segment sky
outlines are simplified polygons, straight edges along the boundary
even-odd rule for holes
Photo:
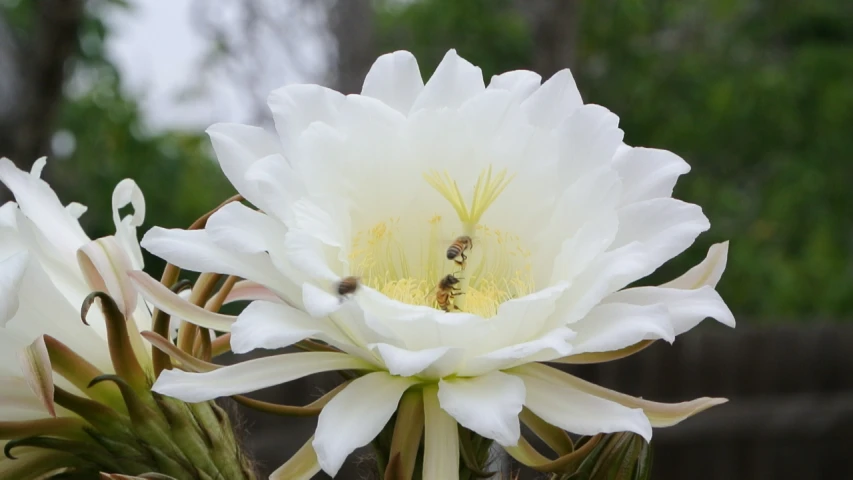
[[[316,80],[316,76],[306,72],[322,70],[323,47],[316,32],[308,32],[301,26],[297,32],[300,37],[296,44],[297,52],[317,63],[306,69],[287,68],[288,60],[282,58],[281,48],[273,44],[276,40],[262,30],[246,33],[240,29],[241,20],[238,1],[232,0],[217,0],[217,16],[235,35],[248,37],[252,49],[268,49],[263,58],[269,57],[271,61],[251,73],[259,82],[254,93],[230,76],[221,68],[208,71],[201,68],[210,44],[191,21],[193,0],[133,0],[134,9],[128,13],[115,11],[108,20],[114,32],[107,45],[108,53],[120,69],[125,87],[135,97],[140,99],[142,108],[150,127],[155,130],[166,129],[202,129],[216,122],[252,122],[258,100],[262,100],[269,91],[280,85]],[[265,0],[252,0],[261,4]]]

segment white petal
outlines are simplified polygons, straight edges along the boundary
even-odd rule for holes
[[[303,304],[306,312],[316,318],[324,318],[339,310],[342,304],[342,298],[325,291],[310,283],[305,283],[303,286]]]
[[[235,320],[235,317],[209,311],[193,304],[172,291],[142,271],[132,271],[127,274],[142,296],[158,308],[173,316],[202,327],[217,331],[230,332]]]
[[[456,50],[451,49],[446,54],[425,86],[412,107],[412,112],[425,108],[456,108],[460,106],[467,100],[485,89],[482,73],[481,69],[458,56]]]
[[[0,327],[5,327],[6,323],[14,317],[18,310],[19,304],[19,293],[27,267],[29,260],[29,255],[26,251],[22,251],[0,262]]]
[[[276,154],[259,159],[249,168],[245,175],[246,180],[258,193],[261,198],[257,201],[263,205],[264,212],[289,225],[292,220],[293,213],[290,211],[293,203],[300,198],[306,195],[306,190],[301,178],[295,173],[291,166],[282,155]]]
[[[705,397],[686,402],[671,404],[660,403],[630,396],[602,387],[556,369],[552,367],[540,364],[531,364],[515,369],[515,372],[521,372],[524,376],[538,379],[550,384],[555,384],[572,390],[576,390],[600,399],[615,402],[630,409],[642,409],[650,424],[655,427],[668,427],[679,423],[689,417],[714,406],[726,403],[726,399]]]
[[[77,257],[81,272],[89,287],[94,291],[101,291],[110,295],[126,318],[130,318],[137,306],[138,295],[127,274],[134,269],[130,258],[116,237],[108,236],[87,243],[78,250]]]
[[[451,373],[461,359],[461,350],[448,347],[443,347],[414,351],[401,348],[384,343],[368,345],[368,348],[377,352],[392,375],[409,376],[419,375],[428,369],[433,369],[433,374],[424,376],[439,378]]]
[[[728,250],[728,241],[723,243],[715,244],[710,247],[704,260],[676,279],[661,285],[660,287],[686,289],[695,289],[707,285],[707,286],[716,287],[726,267]]]
[[[552,260],[553,267],[551,275],[551,283],[562,281],[571,281],[588,267],[598,255],[607,250],[614,239],[618,230],[618,219],[615,213],[611,212],[599,216],[583,225],[575,234],[564,241],[556,258]]]
[[[274,154],[281,153],[281,146],[272,134],[259,127],[237,124],[220,123],[212,126],[207,129],[218,161],[223,172],[238,192],[251,202],[263,208],[262,200],[256,188],[245,180],[246,173],[253,163],[260,159]]]
[[[598,255],[582,273],[576,277],[569,289],[558,302],[557,316],[562,324],[570,324],[582,318],[607,295],[648,274],[646,249],[637,241],[614,250]]]
[[[239,354],[246,353],[257,348],[270,349],[283,348],[310,337],[322,340],[334,345],[340,345],[348,342],[340,333],[327,319],[318,319],[312,318],[301,311],[282,303],[273,303],[261,301],[255,301],[240,313],[231,329],[232,334],[231,341],[232,352]]]
[[[326,248],[322,242],[313,235],[300,231],[291,230],[285,236],[284,240],[286,256],[289,263],[296,269],[309,278],[324,281],[331,285],[342,277],[330,268],[329,259],[326,254]]]
[[[619,231],[610,249],[614,249],[632,242],[641,242],[647,251],[646,265],[646,274],[651,273],[667,261],[681,253],[692,244],[698,235],[710,228],[710,224],[699,206],[670,198],[659,198],[632,204],[619,209]]]
[[[455,420],[441,409],[437,395],[439,389],[434,384],[423,387],[423,395],[425,420],[423,474],[423,480],[459,480],[459,437],[457,424]]]
[[[482,436],[492,439],[505,446],[512,446],[517,444],[520,433],[520,425],[518,417],[525,400],[525,390],[524,383],[516,377],[500,372],[492,372],[484,376],[469,378],[457,378],[439,381],[438,397],[442,408],[463,426]]]
[[[30,389],[51,416],[56,417],[56,408],[54,402],[54,386],[52,366],[43,335],[38,337],[31,345],[18,352],[19,366]]]
[[[535,361],[548,361],[571,354],[573,350],[572,341],[577,334],[572,330],[564,327],[554,330],[534,340],[513,345],[470,359],[459,372],[460,375],[469,376],[480,375],[491,371],[500,370]]]
[[[670,197],[678,177],[690,171],[690,166],[681,158],[669,151],[635,147],[620,151],[614,158],[613,165],[626,182],[621,201],[622,205],[655,198]]]
[[[112,197],[112,212],[116,233],[115,237],[130,259],[133,268],[141,269],[145,266],[137,235],[137,227],[141,226],[145,219],[146,207],[143,195],[136,183],[130,179],[124,179],[115,187]],[[129,204],[133,205],[133,213],[121,219],[118,211]]]
[[[84,214],[85,214],[88,209],[88,207],[77,202],[71,202],[65,206],[66,210],[73,218],[78,219]]]
[[[164,229],[159,227],[153,227],[144,236],[141,243],[142,247],[157,256],[183,269],[199,272],[208,272],[234,275],[260,283],[278,292],[287,294],[287,300],[299,299],[293,296],[295,287],[283,277],[270,261],[269,257],[266,253],[249,254],[230,252],[214,244],[205,230]]]
[[[389,106],[404,114],[408,113],[412,105],[424,86],[423,80],[415,57],[407,51],[398,51],[380,56],[372,66],[365,79],[362,91],[362,95],[368,96],[382,101]]]
[[[628,431],[636,433],[644,437],[647,441],[651,439],[652,429],[648,419],[641,409],[632,409],[611,401],[580,391],[548,375],[541,375],[526,365],[514,369],[511,373],[522,380],[527,393],[525,406],[548,423],[568,431],[582,435]]]
[[[662,305],[657,304],[647,305],[635,305],[623,303],[610,303],[595,306],[586,317],[573,325],[573,329],[579,333],[572,343],[574,347],[573,354],[592,352],[603,352],[621,349],[645,340],[663,339],[671,343],[674,339],[675,335],[668,310]]]
[[[525,70],[516,70],[493,76],[487,88],[488,89],[498,89],[510,91],[519,101],[523,101],[540,87],[541,80],[541,76],[537,73]]]
[[[274,91],[269,95],[268,103],[274,117],[276,128],[287,156],[291,157],[299,137],[313,122],[321,122],[334,126],[339,109],[345,98],[341,93],[318,85],[303,84],[285,86]]]
[[[33,392],[30,386],[22,376],[18,366],[12,362],[11,366],[16,369],[13,375],[0,375],[0,385],[4,385],[0,392],[0,418],[9,419],[13,414],[16,419],[26,420],[32,418],[45,417],[45,406]]]
[[[239,280],[234,286],[227,296],[224,304],[240,301],[246,301],[261,300],[273,302],[280,302],[281,300],[273,291],[256,282],[245,280]]]
[[[335,476],[348,455],[357,448],[367,444],[376,437],[395,412],[401,396],[408,388],[417,383],[415,379],[400,377],[394,377],[385,372],[374,372],[355,380],[329,402],[320,413],[313,443],[314,449],[323,470],[331,476]]]
[[[189,402],[200,402],[220,397],[251,392],[287,382],[313,374],[329,371],[353,369],[357,370],[372,369],[371,365],[359,359],[343,353],[325,352],[305,352],[279,355],[245,361],[204,373],[193,373],[176,370],[164,370],[152,387],[153,391]]]
[[[283,224],[263,213],[250,208],[238,202],[232,202],[215,212],[208,220],[205,229],[211,241],[218,246],[228,251],[251,254],[260,253],[276,249],[277,243],[281,243],[286,231]]]
[[[556,73],[524,101],[523,108],[533,124],[548,129],[554,128],[565,118],[569,116],[573,111],[583,105],[581,97],[571,73],[567,68]]]
[[[146,207],[143,195],[140,189],[132,179],[124,179],[116,185],[112,195],[113,221],[117,228],[121,223],[121,219],[119,215],[119,210],[129,204],[133,206],[133,212],[130,216],[131,219],[130,224],[135,227],[141,226],[144,222],[146,211]]]
[[[76,218],[69,214],[49,185],[37,177],[18,169],[9,159],[3,158],[0,162],[0,179],[13,193],[21,211],[42,233],[45,237],[59,252],[64,261],[72,265],[76,263],[75,257],[77,249],[89,240]]]
[[[570,184],[584,175],[598,168],[609,166],[616,151],[621,144],[624,133],[618,126],[619,118],[614,114],[605,108],[597,105],[584,105],[577,109],[563,121],[555,131],[559,139],[560,159],[559,166],[559,180],[565,184]]]
[[[730,327],[735,327],[735,320],[732,313],[717,292],[710,286],[705,286],[697,289],[690,290],[656,287],[640,287],[624,289],[609,296],[604,300],[608,302],[617,302],[638,305],[649,305],[660,304],[667,308],[672,324],[675,335],[679,335],[693,328],[706,318],[710,317]]]
[[[35,161],[31,167],[30,174],[32,176],[35,178],[40,178],[47,161],[47,157],[40,157]]]

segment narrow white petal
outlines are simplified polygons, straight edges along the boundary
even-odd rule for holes
[[[245,254],[228,251],[213,243],[205,230],[164,229],[159,227],[152,227],[143,238],[141,244],[146,250],[183,269],[199,272],[208,272],[235,275],[258,282],[275,289],[281,285],[280,275],[271,263],[267,254]]]
[[[648,419],[641,409],[632,409],[615,402],[586,393],[572,387],[554,377],[539,373],[525,365],[514,369],[511,373],[523,381],[527,393],[525,406],[548,423],[571,432],[583,435],[629,431],[642,435],[648,442],[652,435],[652,427]]]
[[[661,304],[637,305],[625,303],[606,303],[593,308],[585,318],[572,325],[573,329],[579,333],[572,343],[574,347],[573,354],[592,352],[603,352],[621,349],[645,340],[663,339],[670,343],[676,338],[668,309]]]
[[[622,150],[614,158],[613,165],[625,181],[625,187],[620,201],[622,205],[655,198],[670,197],[678,177],[690,171],[690,166],[682,159],[670,151],[635,147]]]
[[[630,409],[642,409],[651,425],[655,427],[666,427],[674,425],[694,415],[714,406],[726,403],[726,399],[705,397],[686,402],[670,404],[655,402],[630,396],[589,382],[546,365],[538,364],[530,364],[513,370],[528,378],[535,378],[542,381],[591,395],[597,398],[615,402]]]
[[[42,335],[24,349],[18,352],[18,360],[21,371],[29,387],[50,415],[56,418],[56,408],[54,402],[54,388],[53,373],[50,358]]]
[[[406,390],[417,383],[416,379],[392,376],[385,372],[373,372],[355,380],[329,402],[320,413],[313,443],[314,449],[323,470],[331,476],[335,476],[348,455],[357,448],[367,444],[376,437],[394,413],[401,397]]]
[[[124,179],[118,183],[114,189],[112,197],[113,221],[117,228],[121,222],[119,210],[129,204],[133,206],[133,212],[130,216],[132,226],[137,227],[142,225],[144,221],[146,213],[146,207],[143,195],[137,184],[131,179]]]
[[[135,182],[130,179],[124,179],[116,185],[112,197],[112,210],[113,220],[116,230],[115,236],[130,259],[133,267],[137,269],[142,269],[144,265],[143,258],[137,235],[137,227],[141,226],[145,218],[146,206],[142,192]],[[130,204],[133,208],[133,213],[120,219],[119,210]]]
[[[350,369],[361,370],[373,368],[370,364],[344,353],[326,352],[305,352],[285,354],[250,360],[203,373],[193,373],[176,370],[164,370],[153,386],[151,390],[188,402],[200,402],[220,397],[251,392],[287,382],[313,374],[329,371]]]
[[[24,250],[0,262],[0,327],[4,327],[8,321],[12,319],[18,311],[19,301],[19,293],[27,267],[29,260],[29,254]]]
[[[522,106],[533,124],[545,128],[553,128],[576,109],[583,105],[582,99],[571,73],[567,68],[556,73],[526,99]]]
[[[259,283],[247,280],[239,280],[234,286],[227,296],[225,302],[226,304],[234,302],[243,301],[263,300],[273,302],[278,302],[282,300],[272,291]]]
[[[231,347],[233,352],[238,354],[245,353],[258,348],[269,349],[284,348],[307,338],[314,338],[322,340],[334,345],[347,344],[346,340],[328,319],[312,318],[303,312],[283,303],[274,303],[262,301],[255,301],[242,311],[231,328]]]
[[[130,257],[117,238],[112,235],[88,242],[78,250],[77,259],[84,278],[90,288],[94,291],[101,291],[110,295],[124,315],[129,318],[137,308],[138,294],[134,288],[128,275],[134,268]]]
[[[518,417],[525,400],[525,385],[519,378],[500,372],[492,372],[484,376],[468,378],[457,378],[439,381],[438,397],[441,407],[461,425],[484,437],[492,439],[505,446],[512,446],[517,444],[520,433],[520,425]]]
[[[423,388],[425,424],[423,474],[423,480],[459,480],[459,440],[457,423],[453,418],[442,410],[437,396],[438,392],[438,386],[430,385]]]
[[[143,271],[132,271],[127,274],[134,285],[144,297],[158,308],[173,316],[202,327],[217,331],[230,332],[234,323],[235,317],[206,310],[191,303],[170,290]]]
[[[69,215],[70,215],[74,218],[79,220],[80,217],[88,211],[88,207],[77,202],[70,202],[65,208]]]
[[[681,276],[669,282],[659,285],[662,287],[684,289],[695,289],[704,286],[716,287],[726,267],[728,250],[728,242],[711,245],[704,260]]]
[[[397,51],[379,57],[372,66],[365,79],[362,91],[362,95],[368,96],[382,101],[389,106],[406,115],[417,97],[424,87],[423,80],[415,57],[407,51]]]
[[[481,69],[458,56],[456,50],[449,50],[417,98],[411,110],[413,112],[425,108],[456,108],[462,105],[468,99],[485,90],[485,86]]]
[[[664,306],[668,311],[675,335],[679,335],[693,328],[706,318],[710,317],[730,327],[735,327],[735,320],[732,313],[718,293],[710,286],[705,286],[697,289],[687,290],[673,288],[651,287],[638,287],[625,289],[606,297],[605,302],[617,302],[638,305],[653,305],[658,304]]]
[[[540,87],[541,80],[541,76],[535,72],[524,70],[516,70],[493,76],[487,88],[488,89],[498,89],[510,91],[519,101],[523,101]]]

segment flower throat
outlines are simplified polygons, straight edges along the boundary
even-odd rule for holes
[[[390,298],[409,304],[431,306],[453,312],[467,312],[487,318],[495,315],[502,302],[534,292],[534,286],[529,259],[531,252],[523,247],[517,235],[480,224],[481,217],[513,180],[504,169],[495,175],[490,167],[481,173],[475,185],[470,208],[458,186],[449,173],[432,171],[423,175],[427,183],[452,205],[462,228],[452,226],[438,214],[423,220],[423,226],[415,225],[419,245],[412,245],[411,236],[403,235],[400,218],[391,218],[355,235],[349,259],[353,275],[360,276],[363,284],[379,291]],[[473,239],[473,245],[465,250],[466,261],[462,262],[461,255],[449,260],[447,250],[458,236],[466,236]],[[441,282],[448,274],[454,277],[453,293],[448,302],[443,302]],[[444,232],[452,232],[449,237]]]

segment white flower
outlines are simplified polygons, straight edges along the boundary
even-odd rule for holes
[[[76,394],[86,388],[83,377],[77,382],[68,379],[88,372],[65,371],[65,376],[53,376],[52,367],[69,369],[69,365],[52,365],[48,353],[50,347],[61,343],[102,373],[114,373],[107,341],[107,328],[99,308],[91,309],[87,316],[88,326],[81,321],[80,308],[92,289],[109,293],[129,320],[128,325],[133,352],[142,364],[151,364],[138,330],[150,329],[150,313],[128,279],[126,271],[143,268],[142,254],[137,240],[136,229],[144,220],[145,206],[141,192],[132,180],[124,180],[115,187],[112,200],[116,235],[91,241],[77,221],[87,208],[75,203],[63,206],[49,185],[39,178],[46,159],[37,160],[30,173],[21,171],[5,158],[0,161],[0,180],[14,193],[17,203],[9,202],[0,207],[0,386],[0,431],[12,423],[51,417],[78,417],[54,403],[54,387]],[[45,463],[46,450],[30,450],[20,455],[15,463],[0,457],[0,473]],[[134,207],[131,215],[120,219],[118,210],[130,204]]]
[[[734,317],[714,289],[725,266],[726,244],[714,246],[705,261],[681,277],[660,287],[628,287],[686,249],[710,224],[698,206],[671,198],[673,185],[689,166],[672,152],[624,146],[617,116],[598,105],[584,105],[569,70],[559,72],[541,86],[538,74],[520,70],[495,76],[486,87],[480,70],[450,51],[425,86],[413,55],[400,51],[380,57],[367,75],[361,95],[346,95],[315,85],[286,86],[269,97],[279,139],[254,126],[218,124],[208,129],[221,167],[236,189],[259,210],[233,202],[212,216],[203,231],[151,229],[142,241],[143,247],[181,268],[234,275],[262,284],[277,295],[276,301],[255,301],[229,326],[227,318],[193,310],[143,274],[133,275],[136,283],[157,306],[201,325],[231,330],[234,352],[284,347],[309,338],[324,342],[339,351],[284,354],[201,373],[165,371],[153,389],[190,402],[252,391],[326,370],[372,371],[351,382],[323,408],[312,444],[305,447],[281,478],[301,478],[322,469],[334,476],[349,453],[373,439],[392,416],[402,395],[413,386],[422,386],[427,417],[424,461],[426,478],[457,478],[457,424],[498,442],[517,458],[526,459],[518,418],[523,406],[552,425],[581,435],[630,430],[650,439],[653,426],[668,426],[724,400],[707,398],[669,406],[629,397],[587,383],[538,362],[586,363],[622,357],[655,339],[670,341],[709,316],[733,327]],[[447,313],[438,308],[434,288],[448,273],[460,277],[460,293]],[[465,234],[474,239],[463,268],[444,254],[454,238]],[[359,276],[363,286],[350,298],[338,299],[335,285],[345,276]]]

